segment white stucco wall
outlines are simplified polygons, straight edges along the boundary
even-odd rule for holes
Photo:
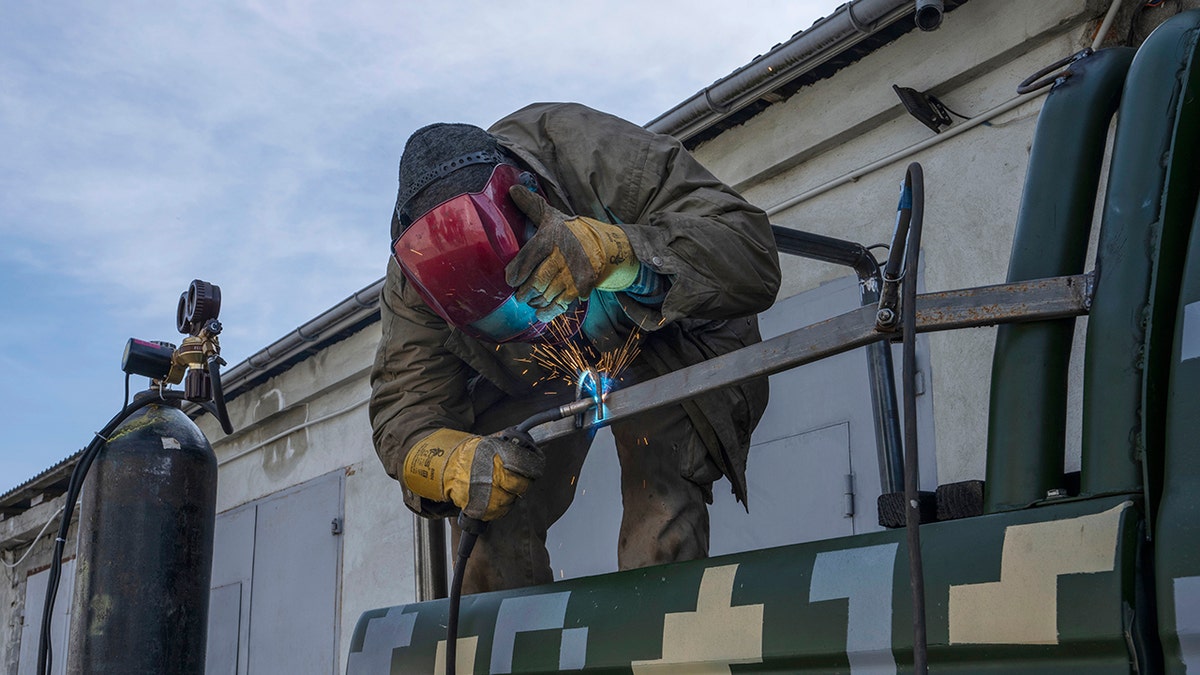
[[[412,514],[403,506],[399,485],[385,474],[373,450],[366,404],[369,396],[368,372],[381,331],[375,323],[351,337],[328,348],[233,400],[228,407],[235,434],[225,437],[212,417],[204,416],[197,423],[212,441],[219,463],[218,514],[336,470],[344,472],[344,514],[340,587],[338,659],[340,672],[344,671],[352,632],[360,614],[369,609],[415,601]]]
[[[697,149],[695,154],[719,176],[772,214],[772,223],[868,244],[890,242],[900,184],[909,161],[921,162],[925,174],[926,206],[922,248],[926,290],[938,291],[1004,282],[1036,116],[1045,97],[1036,98],[979,126],[783,210],[771,208],[935,136],[930,130],[906,113],[892,89],[892,83],[933,93],[954,111],[973,117],[1015,98],[1017,84],[1038,69],[1086,46],[1106,5],[1089,1],[976,0],[947,15],[941,30],[931,33],[912,32],[827,79],[814,84]],[[943,483],[984,477],[988,395],[995,329],[979,328],[930,335],[939,480]],[[782,299],[847,272],[842,268],[785,256]]]

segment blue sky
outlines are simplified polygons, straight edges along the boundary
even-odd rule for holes
[[[232,366],[383,275],[387,254],[389,214],[395,198],[397,160],[409,133],[436,120],[484,125],[532,101],[575,100],[643,124],[837,8],[837,0],[729,3],[712,0],[569,2],[235,1],[206,2],[0,2],[0,317],[0,407],[5,432],[0,443],[0,493],[12,488],[82,447],[122,404],[121,354],[128,337],[176,341],[175,302],[194,277],[218,284],[222,288],[223,354]]]

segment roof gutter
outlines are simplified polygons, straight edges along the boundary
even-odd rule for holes
[[[342,301],[221,374],[222,388],[228,401],[332,344],[352,335],[379,318],[379,297],[385,281],[381,278]]]
[[[647,129],[685,141],[876,33],[891,24],[915,11],[914,0],[854,0],[840,6],[834,13],[817,21],[812,27],[793,36],[791,40],[776,47],[677,105],[645,125]]]

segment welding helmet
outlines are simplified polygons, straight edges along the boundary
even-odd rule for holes
[[[576,333],[586,310],[582,301],[571,307],[551,332],[549,325],[537,319],[534,308],[517,300],[505,277],[505,268],[536,229],[509,197],[508,190],[515,185],[538,191],[536,177],[517,166],[486,131],[473,126],[441,124],[419,130],[407,143],[400,165],[400,190],[394,215],[392,253],[405,276],[432,311],[454,326],[477,339],[495,343],[567,338]],[[473,152],[452,154],[473,145]]]

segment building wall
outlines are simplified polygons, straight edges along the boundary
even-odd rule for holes
[[[37,628],[45,593],[26,594],[30,578],[46,572],[52,559],[53,545],[59,526],[58,514],[65,499],[59,497],[45,501],[17,516],[6,517],[0,524],[0,549],[4,550],[0,567],[0,673],[15,675],[35,672],[38,631],[30,632],[26,625]],[[55,613],[64,617],[55,623],[55,628],[66,628],[65,611],[70,605],[72,582],[64,570]],[[65,560],[74,559],[76,528],[74,523],[69,531]],[[57,665],[54,672],[61,672],[66,658],[65,649],[54,652]],[[53,521],[42,535],[34,539],[48,521]],[[32,645],[21,638],[33,634]]]
[[[198,423],[212,441],[219,463],[218,515],[333,472],[342,472],[344,501],[341,541],[341,570],[337,588],[340,631],[337,650],[338,672],[343,672],[353,626],[363,611],[376,607],[415,601],[415,580],[413,574],[413,516],[402,503],[399,485],[384,473],[372,447],[367,409],[369,393],[368,372],[381,331],[376,323],[247,392],[228,405],[235,433],[225,438],[216,422],[206,415]]]
[[[1044,97],[1037,97],[982,125],[907,156],[904,151],[934,136],[933,132],[905,112],[891,86],[896,84],[931,93],[955,111],[972,118],[1016,98],[1016,84],[1037,70],[1088,45],[1107,4],[1077,0],[1048,3],[1037,0],[976,0],[948,14],[940,30],[932,33],[912,32],[837,73],[833,78],[820,81],[696,149],[697,156],[713,171],[771,214],[773,223],[868,244],[890,242],[900,184],[909,162],[918,161],[924,168],[926,201],[922,254],[926,290],[948,290],[1003,282],[1036,118]],[[930,335],[939,480],[943,483],[984,477],[988,395],[995,328],[978,328]],[[845,273],[840,268],[791,258],[786,261],[782,299]],[[837,180],[898,153],[902,155],[852,180]],[[837,184],[788,208],[774,207],[832,183]],[[1077,463],[1078,434],[1073,432],[1071,461]]]

